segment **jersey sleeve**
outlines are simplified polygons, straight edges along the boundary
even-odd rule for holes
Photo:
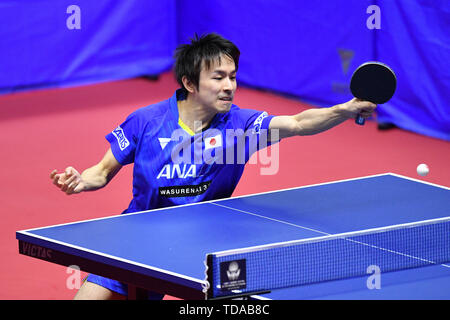
[[[266,111],[259,111],[248,109],[240,109],[238,112],[238,118],[242,121],[245,134],[246,141],[245,146],[245,162],[247,162],[254,153],[260,150],[270,146],[276,142],[271,142],[269,138],[269,128],[270,122],[274,117],[273,115],[269,115]]]
[[[118,162],[122,165],[130,164],[134,162],[136,148],[140,131],[139,118],[137,113],[133,113],[128,116],[126,120],[113,130],[113,131],[106,135],[106,139],[110,142],[112,152]]]
[[[265,111],[257,111],[249,110],[254,112],[251,115],[248,119],[246,124],[245,131],[251,130],[251,133],[259,135],[265,131],[263,130],[269,130],[269,126],[270,122],[274,116],[270,115]]]

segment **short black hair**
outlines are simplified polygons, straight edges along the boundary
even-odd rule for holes
[[[202,64],[204,62],[205,67],[209,69],[212,63],[218,58],[220,63],[220,56],[223,54],[234,60],[236,71],[237,71],[239,62],[240,52],[235,44],[216,33],[209,33],[200,37],[196,34],[190,39],[192,43],[179,45],[175,52],[175,61],[174,72],[177,81],[183,90],[186,97],[188,92],[184,87],[182,80],[183,76],[184,76],[195,85],[198,90],[199,80]]]

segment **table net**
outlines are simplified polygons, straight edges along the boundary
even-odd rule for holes
[[[283,288],[320,282],[368,275],[368,267],[377,266],[381,272],[386,272],[435,264],[442,264],[450,260],[450,217],[437,219],[387,227],[299,240],[254,247],[231,250],[208,254],[206,260],[206,277],[204,291],[208,299],[223,296]]]

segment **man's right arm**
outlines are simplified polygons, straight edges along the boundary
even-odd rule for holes
[[[101,161],[97,164],[87,169],[80,174],[77,170],[72,167],[67,167],[63,173],[57,173],[57,170],[53,170],[50,175],[51,178],[56,186],[68,195],[85,191],[93,191],[104,187],[120,170],[123,166],[116,160],[110,148],[108,149]]]

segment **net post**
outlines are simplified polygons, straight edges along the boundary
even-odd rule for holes
[[[213,290],[214,279],[213,274],[213,254],[208,254],[206,255],[205,268],[206,266],[205,275],[206,273],[205,286],[204,291],[206,300],[212,299],[214,297]]]

